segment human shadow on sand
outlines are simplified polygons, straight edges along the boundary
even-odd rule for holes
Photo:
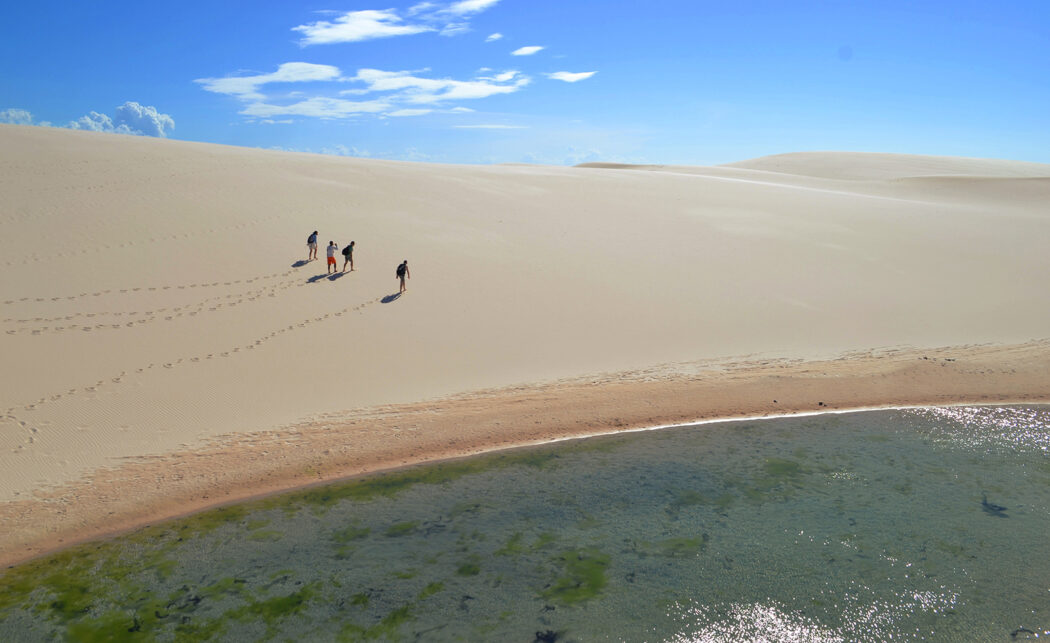
[[[401,294],[400,292],[398,293],[388,295],[381,299],[381,303],[390,303],[400,298]]]
[[[341,272],[337,272],[328,276],[329,281],[334,281],[344,276],[346,273]]]
[[[291,267],[296,268],[302,267],[306,265],[311,262],[308,260],[299,260],[292,264]]]
[[[306,283],[315,283],[324,279],[331,276],[330,273],[323,273],[314,276],[308,279]]]

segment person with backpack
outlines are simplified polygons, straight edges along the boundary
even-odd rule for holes
[[[337,261],[335,257],[335,254],[338,249],[337,245],[334,241],[330,241],[326,251],[327,253],[327,267],[329,273],[335,273],[337,266]]]
[[[317,259],[317,239],[318,231],[314,231],[308,238],[307,242],[308,246],[308,261]]]
[[[344,264],[342,272],[346,272],[347,265],[349,265],[352,272],[354,270],[353,263],[353,253],[355,242],[351,241],[349,245],[343,248],[342,253],[344,257]]]
[[[400,289],[399,294],[405,292],[407,288],[405,282],[406,278],[410,278],[410,274],[407,263],[407,258],[397,267],[396,274],[397,277],[400,281]]]

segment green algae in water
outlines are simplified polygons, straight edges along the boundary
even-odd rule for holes
[[[596,598],[606,585],[606,569],[611,561],[609,556],[595,549],[565,552],[555,560],[561,569],[558,577],[547,587],[541,593],[544,598],[571,605]]]
[[[1050,619],[1042,580],[1050,576],[1045,536],[1050,530],[1050,490],[1047,485],[1050,412],[1040,407],[1016,407],[978,420],[953,420],[947,412],[891,412],[703,426],[574,443],[408,469],[215,510],[20,565],[0,574],[0,641],[79,640],[533,640],[537,632],[558,632],[561,640],[712,639],[728,631],[737,639],[771,638],[776,632],[753,630],[760,623],[777,623],[813,640],[875,641],[916,636],[934,640],[1002,640],[1020,626],[1041,633]],[[983,496],[1008,509],[997,514],[981,507]],[[1026,427],[1001,428],[1024,417]]]

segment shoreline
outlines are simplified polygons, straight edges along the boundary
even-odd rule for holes
[[[149,525],[221,506],[393,469],[521,447],[628,432],[648,431],[706,423],[923,406],[1050,403],[1050,339],[1022,344],[883,349],[849,353],[830,359],[808,361],[782,358],[728,360],[672,366],[637,372],[599,374],[570,380],[477,391],[417,403],[371,407],[329,414],[321,419],[275,430],[222,436],[197,449],[136,458],[68,484],[36,492],[33,499],[0,503],[0,519],[7,529],[0,537],[0,564],[10,566],[86,542],[108,538]]]

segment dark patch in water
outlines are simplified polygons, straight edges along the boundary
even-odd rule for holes
[[[982,494],[982,510],[989,515],[996,517],[1006,518],[1010,517],[1006,513],[1007,507],[988,502],[986,495]]]

